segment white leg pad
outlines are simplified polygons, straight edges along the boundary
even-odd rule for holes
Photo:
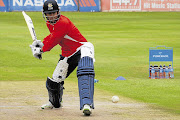
[[[64,59],[59,61],[53,73],[53,78],[52,76],[53,80],[54,81],[58,83],[64,81],[66,77],[68,70],[69,63],[68,65],[67,60],[69,58],[65,57]]]
[[[94,47],[92,43],[88,42],[84,42],[82,43],[83,45],[81,47],[81,58],[86,57],[84,56],[88,56],[92,58],[93,58],[93,62],[95,62],[94,53]]]

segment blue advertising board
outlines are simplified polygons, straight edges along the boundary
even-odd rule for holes
[[[153,47],[149,48],[149,64],[150,66],[150,62],[172,62],[172,68],[173,66],[173,48],[172,47],[160,46],[156,46],[158,47]]]
[[[100,10],[100,0],[79,0],[79,10],[82,12],[99,12]]]
[[[172,48],[170,49],[149,49],[149,61],[173,61],[173,49]]]
[[[44,1],[47,1],[45,0],[0,0],[0,11],[42,11]],[[100,0],[56,0],[62,12],[63,11],[78,11],[78,5],[79,7],[79,11],[88,12],[95,12],[100,11]]]
[[[10,11],[8,9],[9,3],[8,5],[8,0],[0,0],[0,11],[5,11],[3,12],[8,11]]]
[[[45,0],[12,0],[10,3],[10,11],[42,11],[43,7],[43,5],[44,1],[47,1]],[[61,11],[77,11],[78,9],[77,5],[75,4],[74,0],[57,0],[57,2],[59,6],[61,9]]]
[[[173,50],[172,49],[168,50],[160,49],[162,50],[150,50],[149,53],[149,61],[173,61]]]

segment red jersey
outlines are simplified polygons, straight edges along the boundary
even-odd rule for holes
[[[62,54],[62,56],[67,57],[71,55],[77,51],[75,50],[83,44],[79,42],[87,42],[87,41],[82,35],[74,24],[66,17],[62,15],[61,15],[59,20],[56,24],[52,25],[48,23],[46,23],[48,28],[50,32],[50,34],[46,37],[44,38],[43,43],[44,44],[43,48],[43,52],[49,51],[55,46],[58,44],[61,46]]]

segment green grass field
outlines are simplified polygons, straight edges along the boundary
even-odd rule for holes
[[[93,43],[95,47],[95,55],[96,59],[95,66],[96,78],[100,82],[94,86],[102,90],[111,92],[116,95],[125,96],[140,101],[152,104],[167,111],[180,114],[180,12],[127,12],[105,13],[101,12],[97,13],[62,12],[62,14],[70,18],[70,19],[87,39],[89,41]],[[33,57],[29,46],[32,42],[30,34],[21,12],[8,12],[10,13],[0,12],[0,81],[45,81],[47,76],[51,77],[59,58],[60,50],[60,46],[57,46],[49,52],[43,54],[43,60],[38,60]],[[173,47],[174,53],[174,69],[175,79],[159,79],[152,80],[148,78],[149,54],[149,47],[155,47],[158,45],[164,45],[168,47]],[[42,40],[49,32],[42,17],[42,12],[26,12],[32,19],[34,23],[35,29],[38,39]],[[76,71],[74,71],[71,76],[67,79],[68,81],[77,82]],[[123,76],[128,80],[122,81],[118,81],[114,80],[119,76]]]

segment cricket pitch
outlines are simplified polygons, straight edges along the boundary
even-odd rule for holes
[[[58,109],[44,110],[40,108],[42,104],[48,103],[48,96],[47,91],[45,87],[45,81],[1,81],[0,84],[1,88],[0,95],[0,116],[1,120],[50,120],[50,119],[54,120],[58,119],[59,120],[71,120],[69,119],[77,120],[81,120],[87,119],[98,120],[131,119],[135,120],[144,119],[163,119],[169,120],[171,119],[176,120],[180,119],[179,115],[172,114],[163,110],[152,107],[151,105],[135,101],[125,97],[119,96],[120,100],[118,103],[112,103],[111,100],[112,94],[95,88],[95,94],[94,98],[95,108],[92,112],[92,116],[84,116],[82,112],[79,109],[79,104],[78,87],[75,82],[65,81],[65,88],[63,98],[63,107]]]

